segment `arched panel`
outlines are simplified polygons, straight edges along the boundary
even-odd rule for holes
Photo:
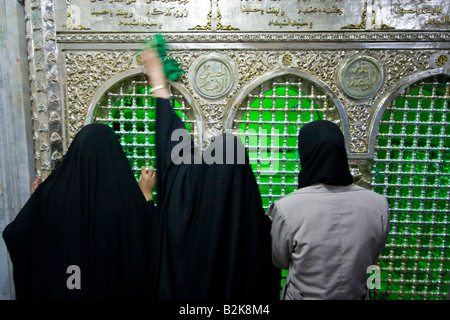
[[[349,143],[349,128],[345,111],[330,89],[319,80],[304,72],[289,68],[265,74],[248,83],[230,103],[229,113],[226,118],[226,129],[241,138],[249,153],[250,160],[258,182],[263,200],[263,206],[267,209],[273,201],[294,191],[298,186],[299,159],[297,149],[297,137],[301,126],[313,120],[326,119],[338,123],[344,132],[347,150]]]
[[[155,130],[156,100],[150,93],[150,87],[143,69],[134,69],[120,74],[112,78],[102,86],[94,96],[89,108],[86,123],[100,122],[109,125],[116,133],[124,149],[133,171],[138,179],[142,165],[146,167],[152,166],[156,168],[155,147]],[[202,122],[192,98],[178,82],[169,82],[172,100],[176,112],[184,122],[194,141],[198,146],[202,133]]]

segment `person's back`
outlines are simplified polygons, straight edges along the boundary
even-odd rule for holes
[[[264,214],[261,196],[244,146],[236,136],[225,134],[217,136],[202,152],[196,150],[190,135],[172,105],[161,61],[155,51],[145,50],[143,56],[153,94],[156,99],[156,113],[155,138],[158,187],[157,198],[158,214],[153,261],[158,261],[156,281],[152,285],[152,291],[157,300],[274,300],[278,298],[281,272],[271,264],[270,221]]]
[[[38,186],[13,221],[7,225],[2,234],[11,257],[16,296],[17,300],[94,300],[145,299],[149,298],[151,265],[150,258],[151,241],[153,234],[153,213],[139,187],[123,150],[113,130],[105,124],[88,124],[77,133],[63,159],[42,184]]]
[[[388,205],[386,199],[380,195],[355,185],[343,186],[336,186],[319,183],[301,189],[275,202],[269,212],[272,216],[273,262],[277,267],[289,269],[282,299],[364,299],[366,295],[367,268],[375,263],[383,247],[387,237],[389,224]]]
[[[272,203],[267,213],[273,220],[271,231],[272,243],[272,260],[277,267],[289,269],[281,299],[363,299],[367,297],[367,268],[375,264],[386,242],[389,230],[389,217],[388,204],[385,197],[374,192],[352,184],[353,178],[349,169],[344,137],[338,126],[330,121],[318,120],[304,125],[300,130],[298,142],[301,169],[298,179],[300,189]]]

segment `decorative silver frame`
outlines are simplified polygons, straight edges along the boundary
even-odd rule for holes
[[[367,14],[362,16],[361,25],[351,25],[347,30],[320,32],[240,32],[221,24],[218,9],[218,0],[209,0],[211,9],[208,24],[204,29],[165,33],[171,54],[187,71],[197,57],[217,52],[226,56],[236,65],[238,79],[228,94],[217,100],[206,100],[197,94],[189,79],[185,77],[173,84],[191,104],[200,130],[199,139],[207,140],[211,136],[230,129],[237,108],[254,86],[277,75],[291,72],[307,79],[324,89],[333,101],[341,119],[353,175],[360,177],[359,184],[370,187],[371,167],[379,124],[383,115],[396,95],[409,85],[423,78],[433,75],[450,73],[450,32],[447,26],[430,30],[395,30],[386,25],[374,26],[374,3],[381,0],[365,1]],[[133,53],[140,49],[141,43],[151,37],[155,32],[129,32],[121,30],[109,33],[71,28],[57,29],[56,0],[24,0],[27,36],[29,73],[31,98],[35,162],[37,175],[45,179],[51,172],[55,162],[60,160],[70,143],[73,136],[92,116],[96,104],[106,90],[120,81],[143,72]],[[341,62],[357,54],[377,58],[385,68],[385,83],[377,94],[364,100],[353,100],[340,91],[336,79],[336,69]],[[108,73],[104,74],[98,67],[104,65]]]

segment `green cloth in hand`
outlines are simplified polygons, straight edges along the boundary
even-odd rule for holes
[[[184,74],[184,72],[179,65],[179,63],[174,59],[168,58],[167,55],[168,50],[166,45],[167,43],[164,37],[160,34],[156,34],[153,38],[144,42],[141,51],[148,49],[151,49],[157,51],[161,60],[162,60],[164,72],[167,79],[171,81],[178,81],[180,77]]]

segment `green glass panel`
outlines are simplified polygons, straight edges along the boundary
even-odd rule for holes
[[[379,133],[381,134],[385,134],[389,133],[389,125],[387,124],[382,123],[381,125],[380,123],[379,129]]]
[[[396,184],[398,179],[398,176],[396,175],[389,175],[388,178],[388,183],[392,184]]]
[[[135,123],[136,132],[137,131],[141,132],[145,131],[145,126],[144,122],[139,122]]]
[[[443,112],[434,112],[433,114],[432,121],[437,122],[443,122],[444,114]]]
[[[114,109],[110,111],[111,118],[114,119],[120,119],[120,114],[119,110],[116,110]]]
[[[395,110],[393,114],[393,120],[396,121],[403,121],[404,113],[405,112],[401,111]]]
[[[435,99],[434,102],[434,109],[439,110],[444,109],[445,104],[445,100],[443,99]]]
[[[422,99],[421,102],[421,108],[424,109],[430,109],[432,104],[432,100],[430,99]]]
[[[124,130],[127,131],[131,131],[133,127],[133,123],[131,122],[125,122],[124,125]]]
[[[386,159],[387,151],[382,149],[383,150],[377,150],[377,158],[380,159]]]
[[[139,144],[145,144],[146,136],[144,135],[136,135],[136,143]]]
[[[409,98],[407,101],[407,107],[411,109],[417,109],[418,105],[418,101],[420,101],[416,98]]]
[[[392,125],[392,133],[395,134],[401,134],[402,132],[403,126],[400,124],[396,124]],[[399,141],[401,140],[399,139],[393,139]],[[396,143],[397,145],[400,143]]]
[[[406,120],[410,122],[412,122],[416,121],[417,117],[417,113],[418,114],[416,111],[409,111],[407,112],[407,116]]]
[[[394,103],[395,107],[398,108],[404,108],[405,106],[405,98],[401,97],[397,99],[396,99]]]
[[[123,137],[123,141],[126,145],[134,143],[133,142],[133,136],[129,134],[124,134]],[[127,148],[125,149],[129,150],[127,149],[132,150],[132,148]]]
[[[297,176],[300,168],[297,147],[297,137],[300,127],[305,123],[318,119],[324,119],[323,110],[315,111],[320,108],[310,97],[306,98],[307,93],[299,92],[298,86],[278,86],[273,90],[264,91],[264,99],[254,99],[248,106],[241,119],[242,123],[233,128],[243,137],[242,141],[249,151],[250,161],[259,185],[264,207],[268,208],[271,203],[282,196],[297,190]],[[247,131],[262,137],[249,137],[245,139]],[[280,137],[263,137],[267,134],[284,135]],[[247,120],[260,122],[253,124],[245,124]],[[284,271],[281,287],[284,283],[287,271]],[[261,108],[266,110],[260,112]]]
[[[133,111],[131,110],[126,109],[124,110],[123,111],[123,118],[128,119],[132,119],[133,117]]]
[[[427,122],[430,121],[430,112],[426,112],[422,111],[419,116],[419,121],[423,122]],[[428,128],[428,126],[422,125],[420,126],[423,128],[429,129]],[[420,133],[422,133],[421,131]]]

